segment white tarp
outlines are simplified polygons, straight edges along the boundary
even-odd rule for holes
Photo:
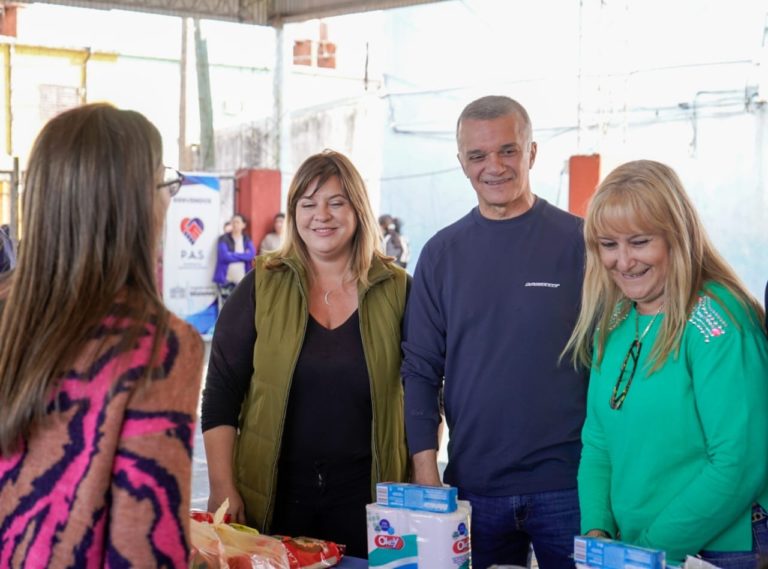
[[[167,216],[163,260],[163,296],[166,306],[177,315],[192,324],[202,335],[211,334],[217,315],[217,291],[212,279],[216,261],[220,204],[220,181],[215,175],[202,173],[185,173],[184,183],[180,191],[171,201]]]

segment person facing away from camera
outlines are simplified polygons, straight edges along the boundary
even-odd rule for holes
[[[45,124],[30,153],[22,205],[24,236],[16,268],[0,281],[0,567],[61,567],[156,566],[187,567],[189,551],[189,519],[192,440],[202,370],[203,344],[195,330],[165,310],[155,284],[155,267],[166,208],[183,181],[177,172],[163,167],[160,133],[143,115],[104,104],[91,104],[64,112]]]
[[[573,537],[580,530],[576,481],[587,384],[586,374],[557,361],[576,321],[583,276],[584,250],[580,219],[553,206],[532,192],[529,174],[538,153],[527,111],[517,102],[505,96],[487,96],[472,102],[462,111],[457,124],[458,159],[477,196],[479,205],[458,221],[437,233],[423,248],[417,264],[406,318],[403,368],[407,435],[417,483],[441,485],[436,459],[437,432],[440,421],[438,393],[444,383],[444,408],[450,437],[445,482],[458,488],[459,496],[472,502],[472,565],[484,569],[493,564],[527,565],[531,542],[541,569],[573,567]]]
[[[612,538],[644,547],[666,551],[668,561],[679,563],[688,555],[697,555],[723,569],[757,567],[758,553],[768,550],[768,413],[768,340],[762,327],[763,309],[712,245],[677,174],[669,167],[656,161],[638,160],[619,166],[602,181],[589,205],[585,225],[587,266],[579,319],[568,345],[581,365],[592,365],[578,485],[584,534]]]
[[[202,423],[210,480],[209,510],[215,510],[226,498],[235,521],[245,522],[263,532],[325,539],[346,545],[349,556],[367,557],[366,504],[375,500],[375,483],[382,481],[405,481],[407,463],[402,402],[400,334],[409,276],[379,250],[380,237],[363,179],[348,158],[338,152],[325,151],[305,159],[288,188],[285,242],[278,251],[257,257],[255,267],[235,289],[216,325],[203,400]]]

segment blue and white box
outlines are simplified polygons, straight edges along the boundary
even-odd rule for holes
[[[584,566],[600,569],[665,569],[666,565],[665,552],[661,550],[654,550],[631,545],[609,539],[583,536],[575,536],[574,541],[574,560],[578,566]]]
[[[450,513],[457,510],[457,489],[453,487],[436,487],[413,484],[388,482],[377,484],[377,504],[382,506],[440,513]]]

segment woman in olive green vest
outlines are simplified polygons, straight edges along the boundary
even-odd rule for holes
[[[208,509],[215,510],[227,497],[232,518],[269,533],[315,537],[346,544],[349,556],[367,556],[365,505],[373,500],[376,481],[404,481],[407,467],[400,374],[400,334],[409,276],[379,249],[379,231],[361,175],[346,157],[330,150],[307,158],[290,184],[284,245],[277,251],[257,258],[253,269],[233,292],[217,321],[203,402],[202,419],[211,490]]]

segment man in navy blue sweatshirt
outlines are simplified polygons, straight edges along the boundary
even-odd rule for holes
[[[437,233],[421,250],[406,314],[403,367],[407,436],[414,466],[415,483],[441,485],[437,464],[438,391],[444,383],[445,414],[450,435],[445,482],[459,488],[460,497],[472,502],[472,567],[483,569],[492,564],[526,565],[531,543],[541,569],[572,568],[573,537],[580,531],[576,477],[581,448],[580,433],[585,413],[587,374],[575,371],[569,359],[558,361],[578,315],[583,275],[584,251],[581,219],[556,208],[532,193],[528,174],[538,153],[528,113],[519,103],[507,97],[486,96],[467,105],[457,123],[458,159],[478,197],[478,206],[461,219]]]

